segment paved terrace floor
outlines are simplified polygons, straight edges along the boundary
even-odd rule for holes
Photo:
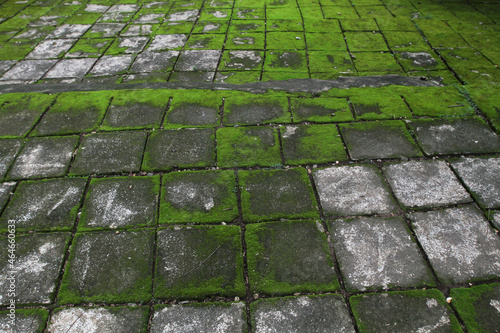
[[[133,0],[0,0],[0,332],[499,332],[500,326],[500,49],[500,2],[491,0],[243,0],[137,1]]]

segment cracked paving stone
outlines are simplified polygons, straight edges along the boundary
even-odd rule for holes
[[[315,170],[313,174],[317,188],[322,207],[326,215],[330,216],[339,215],[343,216],[348,215],[357,215],[388,214],[396,211],[397,208],[386,187],[379,172],[374,166],[362,165],[355,166],[346,166]]]
[[[179,54],[179,51],[155,52],[147,52],[147,51],[138,55],[129,72],[142,73],[171,71]]]
[[[53,300],[56,289],[56,284],[64,257],[69,241],[71,233],[49,233],[47,234],[41,234],[18,236],[16,238],[16,261],[14,270],[15,272],[16,303],[23,304],[39,303],[48,304]],[[10,266],[8,263],[7,251],[2,251],[0,258],[0,304],[8,304],[10,298],[7,293],[9,284],[12,280],[7,279],[12,275]],[[8,247],[7,237],[1,235],[0,239],[1,247],[5,249]]]
[[[59,58],[63,56],[75,43],[78,39],[46,39],[36,46],[31,53],[26,56],[26,59],[42,59]]]
[[[451,332],[457,333],[462,331],[458,322],[445,300],[443,294],[437,290],[412,290],[414,291],[396,292],[392,292],[381,294],[371,294],[354,296],[350,298],[350,303],[354,313],[360,332],[364,333],[373,332]]]
[[[181,53],[176,65],[175,68],[176,71],[215,71],[217,67],[220,56],[220,50],[186,50]]]
[[[134,56],[130,55],[122,55],[120,56],[104,56],[100,58],[92,69],[89,73],[95,76],[107,76],[121,74],[125,73],[127,71],[134,59]]]
[[[125,30],[120,33],[121,36],[128,37],[136,36],[149,35],[153,33],[153,29],[156,30],[156,29],[155,25],[143,24],[139,25],[129,25]]]
[[[339,125],[351,157],[353,160],[393,158],[423,156],[403,123],[398,121],[385,121],[383,122],[355,123],[351,124],[343,124]]]
[[[230,170],[226,171],[211,171],[189,172],[171,173],[163,176],[162,192],[160,208],[160,223],[206,223],[231,222],[238,217],[237,200],[235,192],[236,186],[235,176],[233,171]]]
[[[318,218],[318,209],[312,188],[306,170],[301,168],[295,168],[286,170],[267,170],[245,171],[239,172],[240,186],[242,193],[242,203],[243,217],[246,222],[266,221],[284,218],[289,219],[312,218]]]
[[[34,138],[27,141],[23,149],[15,161],[7,177],[9,179],[18,179],[52,177],[56,177],[65,175],[71,161],[72,156],[78,142],[78,136],[66,136],[62,137],[52,137]]]
[[[444,283],[461,283],[498,277],[500,273],[500,244],[497,236],[481,212],[476,206],[469,205],[463,207],[427,212],[416,212],[409,214],[416,235],[431,264],[439,279]]]
[[[240,228],[236,226],[217,225],[219,226],[201,226],[169,228],[158,231],[158,245],[156,263],[155,289],[154,294],[156,298],[193,299],[203,299],[210,296],[241,297],[245,296],[245,286],[243,276],[243,264]]]
[[[329,251],[327,240],[322,224],[318,221],[282,222],[259,223],[247,225],[245,236],[248,254],[248,267],[251,292],[273,295],[291,294],[295,292],[329,292],[337,290],[339,286]]]
[[[1,80],[37,80],[41,78],[49,69],[53,67],[57,60],[26,60],[18,63],[2,76]]]
[[[232,332],[236,333],[241,332],[247,332],[246,313],[244,303],[200,303],[191,305],[155,306],[151,330],[152,333],[202,332]]]
[[[151,134],[148,141],[144,157],[143,170],[152,171],[157,171],[161,170],[166,171],[176,167],[183,168],[202,167],[215,166],[215,137],[213,129],[184,129],[182,130],[159,130]]]
[[[33,181],[21,182],[18,186],[11,200],[0,219],[0,230],[7,230],[9,221],[13,220],[16,221],[16,229],[27,231],[42,231],[65,230],[71,230],[73,227],[86,183],[86,179],[80,178],[73,178],[69,179],[54,179],[38,181]]]
[[[15,139],[9,139],[5,140],[0,140],[0,179],[4,178],[12,163],[23,145],[23,141]]]
[[[59,61],[44,77],[49,79],[54,78],[83,78],[88,71],[90,70],[97,60],[98,59],[92,58],[84,58],[80,59],[64,59]]]
[[[0,212],[1,212],[9,199],[15,187],[16,183],[14,182],[7,182],[5,183],[1,183],[0,186]]]
[[[500,140],[496,134],[490,129],[484,121],[479,118],[462,119],[458,118],[449,120],[445,119],[431,119],[407,121],[413,129],[417,139],[425,153],[429,155],[464,154],[471,153],[489,153],[500,152]]]
[[[13,326],[11,319],[10,310],[0,312],[0,329],[4,332],[14,332],[14,330],[21,332],[34,332],[39,333],[43,332],[43,330],[47,321],[49,314],[48,310],[42,309],[15,309],[15,323]]]
[[[432,207],[471,202],[472,200],[470,196],[444,161],[438,161],[424,160],[422,161],[412,161],[393,164],[385,164],[383,168],[389,183],[393,190],[396,197],[403,206],[407,208],[422,207]]]
[[[450,297],[452,297],[452,305],[457,310],[458,314],[463,321],[469,332],[497,332],[500,325],[500,284],[496,284],[475,286],[470,288],[455,288],[450,290]]]
[[[500,208],[500,158],[462,158],[451,163],[452,167],[455,169],[459,176],[474,195],[479,204],[489,209],[496,208]]]
[[[63,24],[50,33],[47,37],[49,39],[64,38],[68,39],[69,38],[80,38],[91,26],[92,25],[70,24]]]
[[[362,291],[394,288],[399,287],[424,287],[435,286],[432,275],[409,232],[408,228],[401,218],[373,218],[365,217],[348,220],[336,220],[330,223],[331,236],[337,259],[348,290],[353,291]]]
[[[147,50],[150,51],[161,51],[170,50],[183,47],[187,40],[187,35],[183,34],[169,34],[165,35],[156,35],[153,40],[149,46]]]
[[[252,325],[256,333],[279,333],[284,332],[297,333],[301,332],[336,333],[354,333],[355,331],[346,305],[343,299],[340,295],[322,295],[320,296],[307,296],[264,299],[251,303],[250,308]]]
[[[74,333],[91,333],[114,332],[146,332],[149,308],[145,307],[129,307],[120,306],[116,307],[84,308],[73,307],[75,308],[56,308],[53,313],[47,330],[52,333],[66,333],[70,331]]]
[[[156,215],[159,187],[159,177],[114,177],[112,178],[92,179],[82,210],[79,226],[79,230],[86,230],[98,228],[109,228],[114,229],[129,226],[133,226],[138,227],[156,225]]]
[[[146,230],[134,231],[81,233],[77,233],[74,239],[58,298],[60,304],[78,304],[82,302],[104,302],[115,303],[135,302],[142,303],[151,300],[152,281],[154,230],[144,229]]]
[[[92,134],[84,137],[77,152],[75,160],[71,169],[71,174],[75,175],[79,175],[96,173],[100,174],[105,173],[112,173],[133,172],[139,170],[147,133],[142,131],[129,132],[124,131],[122,132],[104,133]]]

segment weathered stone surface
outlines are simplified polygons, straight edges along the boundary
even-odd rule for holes
[[[315,170],[313,174],[323,210],[327,216],[338,215],[342,216],[349,215],[358,215],[387,214],[395,211],[396,207],[377,169],[371,166],[360,165],[358,166],[346,166]]]
[[[270,332],[274,333],[285,332],[295,333],[304,332],[316,332],[321,333],[332,332],[336,333],[345,332],[355,332],[353,324],[344,301],[340,295],[324,295],[322,296],[306,296],[269,299],[260,300],[251,304],[251,314],[253,326],[256,333]]]
[[[215,103],[208,104],[209,101],[204,101],[205,105],[202,104],[196,101],[178,101],[174,100],[171,105],[166,117],[164,126],[172,127],[187,126],[185,127],[198,126],[216,126],[220,124],[219,109]]]
[[[46,322],[49,314],[48,310],[42,309],[15,309],[15,319],[13,324],[12,318],[12,314],[10,310],[0,312],[0,329],[4,332],[32,332],[41,333],[45,327]]]
[[[466,206],[458,208],[453,208],[437,211],[411,213],[409,217],[412,221],[415,233],[439,279],[444,283],[461,283],[473,280],[482,280],[500,276],[500,243],[497,236],[483,216],[482,212],[474,206]]]
[[[155,131],[149,138],[145,153],[143,167],[144,170],[169,170],[175,167],[185,168],[188,167],[197,167],[210,166],[215,164],[215,141],[213,129],[187,129],[183,130],[171,130]]]
[[[71,160],[72,155],[78,141],[78,136],[66,136],[64,137],[51,137],[35,138],[28,140],[11,168],[7,177],[9,179],[18,179],[52,177],[65,175]]]
[[[78,175],[96,173],[116,173],[136,171],[139,170],[146,138],[146,132],[138,131],[134,132],[119,132],[92,134],[83,138],[75,159],[70,172]]]
[[[274,122],[290,122],[290,116],[288,113],[288,102],[282,98],[252,97],[247,98],[228,98],[225,103],[224,124],[228,125],[235,124],[254,124]]]
[[[0,140],[0,179],[4,177],[9,169],[12,163],[19,152],[23,144],[22,140],[14,139],[8,140]]]
[[[155,52],[147,52],[147,51],[138,55],[130,70],[137,73],[145,73],[161,71],[168,71],[172,69],[179,54],[179,51],[168,51],[159,53]]]
[[[74,38],[80,38],[91,26],[92,25],[78,24],[64,24],[58,27],[47,36],[47,38],[67,38],[65,39]]]
[[[78,39],[46,39],[36,46],[31,53],[26,56],[26,59],[42,59],[59,58],[67,52],[73,45]]]
[[[215,74],[215,72],[195,72],[197,71],[185,72],[180,71],[176,72],[173,72],[169,80],[169,82],[189,82],[193,83],[200,82],[212,82],[214,78]]]
[[[93,36],[106,38],[107,37],[113,37],[117,35],[125,26],[125,24],[123,23],[98,23],[94,24],[85,37],[88,35]]]
[[[80,233],[76,235],[72,245],[70,256],[66,269],[58,298],[61,304],[71,303],[76,304],[86,301],[118,303],[127,302],[147,302],[151,298],[154,231],[150,230],[139,231]]]
[[[123,55],[119,56],[104,56],[99,59],[92,68],[89,73],[96,76],[104,76],[120,74],[125,73],[134,59],[134,57],[130,55]]]
[[[183,34],[170,34],[166,35],[156,35],[151,43],[148,47],[148,51],[163,51],[168,50],[179,49],[183,47],[187,40],[187,35]]]
[[[496,208],[500,208],[500,158],[489,158],[485,159],[479,158],[462,158],[462,159],[452,162],[452,166],[457,172],[460,178],[464,181],[466,186],[468,187],[481,205],[489,209]]]
[[[63,78],[82,78],[90,70],[97,60],[93,58],[84,58],[80,59],[64,59],[59,61],[50,71],[45,74],[44,78],[52,79]]]
[[[6,230],[10,220],[16,221],[16,228],[20,230],[35,230],[39,231],[62,230],[70,230],[72,229],[81,200],[85,186],[86,180],[82,178],[74,178],[72,179],[56,179],[36,181],[21,182],[18,186],[14,195],[4,213],[0,219],[0,229]]]
[[[451,170],[444,161],[435,161],[426,160],[422,161],[412,161],[393,164],[386,164],[383,168],[387,177],[388,181],[400,203],[407,208],[418,207],[427,207],[440,206],[468,202],[472,201],[470,197]]]
[[[53,299],[57,281],[70,235],[69,233],[50,233],[46,234],[25,235],[16,237],[16,260],[12,267],[8,261],[8,250],[4,250],[0,256],[0,304],[4,305],[9,304],[11,297],[8,296],[8,292],[11,282],[15,285],[16,303],[24,304],[31,303],[36,303],[49,304]],[[8,249],[8,244],[7,237],[3,236],[0,239],[3,249]],[[14,280],[10,278],[14,276]]]
[[[158,247],[156,255],[155,297],[162,297],[180,299],[201,299],[212,296],[240,297],[245,294],[245,287],[243,279],[243,269],[241,237],[239,228],[235,226],[216,226],[208,227],[196,227],[168,228],[158,232]]]
[[[220,50],[186,50],[181,53],[175,67],[175,71],[215,71],[217,67],[220,56]]]
[[[56,308],[52,316],[48,328],[48,332],[59,333],[64,333],[69,331],[77,333],[123,332],[127,331],[132,332],[146,332],[148,316],[148,309],[145,307],[123,307],[80,308],[76,307],[72,308]]]
[[[14,182],[10,182],[6,183],[1,183],[0,186],[0,213],[4,207],[9,199],[12,192],[15,187],[16,183]]]
[[[156,218],[157,204],[159,192],[159,181],[158,177],[151,177],[117,178],[113,177],[111,178],[93,179],[90,184],[86,199],[83,207],[79,225],[79,229],[108,228],[114,229],[130,226],[151,226],[156,224]]]
[[[461,332],[458,322],[446,304],[444,297],[438,290],[430,290],[426,291],[414,290],[416,291],[397,292],[393,292],[382,294],[376,294],[360,295],[351,297],[350,301],[360,332],[442,332]]]
[[[18,63],[2,76],[1,80],[37,80],[41,78],[49,69],[53,67],[57,60],[28,60],[24,61],[21,61]]]
[[[478,118],[471,118],[469,119],[455,119],[449,120],[445,119],[431,120],[420,120],[408,121],[409,125],[413,128],[418,141],[426,154],[431,155],[463,154],[470,153],[487,153],[500,152],[500,140],[496,134],[487,126],[485,122]]]
[[[190,305],[156,306],[153,318],[151,332],[156,333],[196,332],[227,332],[242,333],[247,331],[245,307],[245,303],[232,303],[228,304],[218,303],[202,303],[200,304]]]
[[[7,103],[0,107],[0,136],[13,137],[20,137],[26,135],[33,127],[40,117],[52,103],[53,98],[46,95],[38,94],[27,94],[20,98],[14,98],[11,103]]]
[[[239,214],[237,206],[237,200],[235,192],[236,186],[235,176],[233,171],[230,170],[226,171],[208,171],[171,173],[163,176],[162,193],[162,200],[160,208],[160,223],[197,223],[230,222],[237,218]]]
[[[340,128],[352,159],[357,160],[370,159],[407,157],[418,156],[422,155],[418,147],[414,142],[403,123],[396,121],[387,121],[385,122],[355,123],[351,124],[340,124]]]
[[[272,295],[289,294],[296,292],[322,292],[333,291],[339,288],[323,227],[320,222],[307,221],[299,222],[273,222],[262,224],[252,224],[247,226],[245,235],[247,247],[247,255],[250,286],[252,293],[260,293]]]
[[[315,198],[306,171],[300,167],[286,170],[271,170],[239,171],[240,186],[242,193],[242,203],[243,217],[246,222],[267,221],[283,218],[295,219],[300,218],[318,218],[318,210]]]
[[[131,99],[125,101],[113,102],[111,103],[108,109],[102,124],[102,128],[109,130],[112,129],[121,129],[125,128],[129,129],[140,128],[158,128],[165,112],[166,105],[153,105],[153,104],[138,102]],[[164,104],[168,103],[166,100]]]
[[[331,235],[337,259],[348,290],[355,291],[361,291],[402,287],[410,287],[435,286],[433,278],[415,242],[411,237],[403,220],[399,218],[384,219],[380,218],[361,218],[349,220],[336,220],[330,223]]]

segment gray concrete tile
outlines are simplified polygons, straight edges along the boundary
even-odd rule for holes
[[[48,316],[48,310],[42,309],[16,309],[15,314],[15,320],[12,320],[13,315],[9,310],[0,312],[0,329],[6,332],[13,332],[16,330],[19,332],[42,332],[46,324],[46,320]]]
[[[136,12],[139,8],[139,6],[134,4],[121,4],[117,5],[114,5],[109,8],[107,12],[108,13],[125,13]]]
[[[349,291],[357,291],[376,290],[403,287],[422,287],[435,286],[431,272],[417,246],[415,242],[411,237],[405,222],[400,218],[360,218],[349,220],[337,220],[330,222],[331,236],[336,255],[346,287]]]
[[[305,332],[315,332],[322,333],[331,332],[335,333],[346,332],[353,333],[355,330],[344,301],[340,295],[324,295],[322,296],[307,296],[263,299],[255,302],[250,305],[253,327],[256,333]]]
[[[157,13],[147,13],[149,14],[144,14],[137,17],[133,22],[139,24],[158,24],[162,22],[164,17],[165,17],[165,14]]]
[[[78,39],[46,39],[36,46],[31,53],[26,56],[26,59],[42,59],[59,58],[63,56],[73,45]]]
[[[16,139],[8,139],[6,140],[0,140],[0,179],[4,177],[9,169],[12,163],[23,145],[23,141]]]
[[[122,31],[126,24],[124,23],[98,23],[94,24],[85,37],[88,35],[93,36],[98,36],[102,38],[112,37],[116,36]]]
[[[131,24],[119,34],[122,36],[127,37],[137,36],[148,35],[152,34],[154,30],[156,30],[155,26],[151,24]]]
[[[90,4],[86,4],[86,6],[84,10],[85,12],[94,13],[102,13],[106,12],[109,8],[111,6],[96,4],[92,3]]]
[[[7,203],[15,187],[16,183],[14,182],[5,182],[0,184],[0,212],[2,211],[4,207]]]
[[[9,179],[19,179],[34,178],[55,177],[65,175],[78,141],[78,136],[67,136],[65,137],[51,137],[35,138],[28,140],[11,168],[7,177]]]
[[[168,34],[164,35],[156,35],[153,39],[147,50],[150,51],[163,51],[175,49],[179,49],[183,47],[187,40],[187,35],[183,34]]]
[[[355,215],[387,214],[396,211],[397,207],[390,195],[388,190],[383,182],[381,175],[375,167],[364,165],[346,166],[315,170],[313,174],[324,213],[329,216],[340,215],[338,216]]]
[[[500,158],[495,158],[462,158],[451,163],[451,164],[465,184],[474,195],[479,204],[489,209],[496,208],[500,208]]]
[[[131,72],[138,73],[145,73],[156,72],[171,71],[179,54],[179,51],[153,52],[149,52],[145,51],[137,56],[130,70]]]
[[[120,49],[123,49],[121,53],[132,54],[136,53],[140,53],[143,50],[147,43],[149,39],[148,37],[138,36],[136,37],[120,37],[114,42],[119,45],[116,46]]]
[[[90,24],[63,24],[50,33],[47,37],[49,39],[63,38],[67,39],[72,38],[78,38],[82,36],[91,26]]]
[[[126,72],[134,60],[134,55],[119,55],[117,56],[104,56],[99,59],[89,73],[95,76],[109,76],[113,75],[122,74]]]
[[[195,9],[184,10],[180,10],[176,9],[171,12],[165,19],[167,21],[195,21],[197,17],[199,14],[199,10]]]
[[[487,279],[500,276],[500,244],[498,237],[483,216],[482,212],[473,205],[436,211],[424,212],[416,212],[409,214],[415,233],[439,279],[444,283],[462,283],[474,280]]]
[[[81,59],[64,59],[59,61],[50,71],[45,74],[44,78],[47,79],[70,78],[76,77],[77,78],[83,78],[88,71],[90,70],[97,60],[96,58],[83,58]]]
[[[220,56],[221,50],[187,50],[182,52],[176,65],[175,68],[176,71],[215,71],[217,67]]]
[[[215,74],[215,72],[173,72],[171,78],[170,76],[169,82],[212,82],[214,78]]]
[[[195,332],[228,332],[240,333],[247,332],[246,314],[244,303],[217,304],[211,303],[203,303],[195,305],[190,305],[156,306],[152,322],[151,333],[158,333]]]
[[[0,76],[2,75],[9,70],[12,66],[16,64],[17,61],[15,60],[3,60],[1,61],[0,62]]]
[[[18,62],[18,63],[2,76],[1,80],[27,80],[27,81],[40,79],[49,69],[53,67],[57,60],[27,60]]]
[[[394,164],[385,164],[383,168],[389,183],[400,203],[406,208],[431,207],[470,202],[473,200],[444,161],[437,161],[423,160],[421,161],[411,161]]]

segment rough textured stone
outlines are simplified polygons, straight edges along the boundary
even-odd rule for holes
[[[182,306],[178,305],[168,306],[159,306],[155,307],[155,313],[153,317],[151,332],[156,333],[196,332],[227,332],[242,333],[247,331],[245,308],[245,303],[233,303],[227,304],[215,303],[201,303],[203,304],[188,305]]]
[[[245,235],[247,248],[249,279],[252,293],[260,293],[272,295],[289,294],[296,292],[322,292],[333,291],[339,288],[323,227],[320,222],[308,221],[299,222],[272,222],[264,224],[252,224],[247,226]]]
[[[353,124],[341,124],[340,128],[347,146],[351,158],[355,160],[387,158],[398,158],[404,156],[409,157],[422,155],[418,147],[414,142],[403,123],[395,121],[387,121],[385,122],[355,123]]]
[[[242,193],[242,201],[243,217],[246,222],[265,221],[287,218],[293,219],[300,218],[318,218],[318,213],[317,206],[313,191],[305,170],[301,168],[295,168],[286,170],[273,170],[239,171],[240,186]]]
[[[465,184],[471,191],[481,205],[489,209],[494,208],[500,208],[500,158],[490,158],[486,159],[476,158],[463,158],[452,163],[452,166],[457,172],[459,176],[465,183]]]
[[[215,71],[217,67],[220,56],[220,50],[186,50],[181,53],[175,67],[175,71]]]
[[[0,136],[13,137],[20,137],[25,135],[29,132],[46,109],[51,105],[53,98],[46,95],[36,94],[27,94],[20,98],[14,98],[9,102],[0,107]]]
[[[361,165],[359,166],[346,166],[315,170],[313,173],[318,192],[323,210],[326,215],[359,215],[382,214],[387,214],[395,211],[396,207],[377,169],[370,166]]]
[[[83,301],[108,302],[147,302],[151,298],[154,232],[150,230],[137,231],[82,233],[76,235],[72,245],[69,261],[66,268],[58,298],[61,304],[73,303],[77,304]]]
[[[3,332],[27,332],[42,333],[46,323],[48,316],[48,310],[42,309],[15,309],[15,316],[14,325],[12,322],[12,315],[9,310],[0,312],[0,329]]]
[[[125,128],[129,129],[140,128],[159,128],[162,118],[166,111],[165,111],[168,100],[163,103],[156,103],[156,105],[134,100],[130,97],[127,101],[126,97],[125,100],[116,101],[114,100],[110,105],[102,124],[102,128],[109,130],[112,129],[121,129]]]
[[[80,38],[91,26],[92,25],[72,24],[64,24],[58,27],[47,36],[48,39],[54,38]]]
[[[411,213],[409,216],[414,227],[415,233],[439,279],[445,283],[461,283],[473,280],[487,279],[500,276],[500,244],[498,237],[483,216],[482,212],[474,206],[466,206],[458,208],[453,208],[437,211]]]
[[[78,175],[96,173],[116,173],[137,171],[139,170],[146,138],[147,132],[137,131],[135,132],[119,132],[96,134],[89,135],[83,138],[75,159],[70,172]]]
[[[158,247],[156,257],[155,297],[162,297],[180,299],[201,299],[211,296],[242,297],[245,293],[245,286],[243,280],[243,272],[242,249],[240,237],[240,229],[235,226],[217,226],[207,227],[189,227],[164,229],[158,232]]]
[[[220,120],[218,104],[217,102],[208,104],[210,102],[205,100],[203,104],[197,101],[183,100],[179,101],[173,100],[165,120],[164,127],[182,127],[205,126],[216,126],[220,124]]]
[[[315,332],[322,333],[331,332],[335,333],[346,332],[355,332],[352,321],[350,317],[346,306],[341,296],[337,295],[326,295],[322,296],[306,296],[269,299],[260,300],[251,304],[251,312],[253,327],[256,333],[270,332],[274,333],[287,332],[293,333],[306,332]]]
[[[124,332],[127,331],[132,332],[146,332],[147,324],[147,315],[148,309],[145,307],[120,307],[82,308],[74,307],[76,308],[61,308],[55,309],[50,321],[48,328],[48,332],[59,333],[64,333],[70,331],[76,333]]]
[[[131,68],[131,72],[141,73],[145,73],[161,71],[168,71],[172,69],[179,54],[179,51],[169,51],[165,52],[158,53],[154,52],[144,52],[137,56]]]
[[[331,235],[337,259],[347,288],[352,291],[362,291],[378,289],[387,289],[397,287],[410,287],[435,286],[433,278],[415,242],[411,237],[403,220],[399,218],[384,219],[380,218],[362,218],[350,220],[336,220],[330,223]]]
[[[14,182],[11,182],[7,183],[1,183],[0,186],[0,212],[1,212],[9,199],[13,189],[15,188],[16,183]]]
[[[233,99],[229,98],[226,100],[224,114],[224,124],[228,125],[235,124],[254,124],[274,122],[290,122],[290,116],[288,113],[288,102],[282,98],[268,98],[259,96],[254,98],[253,96],[248,98],[243,97],[238,99],[236,98]]]
[[[53,67],[57,60],[26,60],[18,63],[2,76],[1,80],[37,80],[41,78],[49,69]]]
[[[408,121],[409,125],[413,128],[418,141],[426,154],[431,155],[463,154],[470,153],[487,153],[500,152],[500,140],[496,134],[479,118],[472,118],[470,119],[458,119],[448,120],[444,119],[434,120],[420,120]]]
[[[22,140],[13,139],[9,140],[0,140],[0,179],[4,178],[12,163],[19,152],[23,144]]]
[[[48,39],[43,41],[35,47],[31,53],[27,55],[26,59],[42,59],[59,58],[67,52],[73,45],[78,39]]]
[[[166,35],[156,35],[151,43],[148,47],[148,51],[163,51],[168,50],[179,49],[183,47],[187,39],[187,35],[183,34],[170,34]]]
[[[75,178],[71,179],[57,179],[38,181],[33,181],[23,182],[19,184],[11,201],[0,219],[0,229],[6,230],[8,225],[8,220],[16,220],[16,229],[23,230],[35,230],[40,231],[61,230],[70,230],[72,229],[81,200],[85,186],[87,180],[80,178]]]
[[[407,208],[416,207],[427,207],[440,206],[460,203],[471,202],[470,196],[444,161],[428,161],[412,161],[395,164],[386,164],[383,168],[387,177],[388,181],[400,203]]]
[[[64,59],[59,61],[50,71],[45,74],[44,78],[52,79],[55,78],[71,78],[75,77],[78,78],[82,78],[90,70],[97,60],[93,58],[83,58],[81,59]]]
[[[104,56],[97,61],[94,66],[89,73],[96,76],[103,76],[121,74],[126,72],[134,59],[132,55],[122,55],[120,56]]]
[[[438,290],[395,292],[384,294],[376,294],[360,295],[351,297],[350,302],[357,321],[360,332],[442,332],[461,332],[458,322],[446,304],[444,297]]]
[[[208,171],[171,173],[163,176],[162,195],[162,200],[160,208],[160,223],[197,223],[230,222],[237,218],[239,214],[237,207],[237,200],[235,192],[236,186],[235,176],[233,171]]]
[[[65,174],[71,161],[72,156],[78,140],[78,136],[67,136],[63,137],[53,137],[35,138],[28,140],[11,168],[7,177],[9,179],[37,178],[61,176]]]
[[[16,303],[24,304],[29,303],[36,303],[49,304],[53,299],[57,281],[70,235],[69,233],[50,233],[46,234],[26,235],[16,237],[16,260],[12,267],[8,261],[8,252],[3,250],[0,258],[0,304],[8,304],[11,298],[7,295],[10,284],[13,280],[7,280],[14,276],[15,280]],[[2,236],[0,240],[3,249],[8,249],[7,237]]]
[[[158,177],[152,177],[116,178],[111,178],[93,179],[90,184],[86,199],[83,207],[79,225],[79,229],[96,228],[109,228],[113,229],[129,226],[150,226],[156,224],[156,215],[159,190],[159,181]]]
[[[175,167],[185,168],[188,167],[201,167],[215,165],[215,141],[213,129],[186,129],[184,130],[173,130],[155,131],[149,138],[145,153],[143,168],[145,170],[169,170]]]

